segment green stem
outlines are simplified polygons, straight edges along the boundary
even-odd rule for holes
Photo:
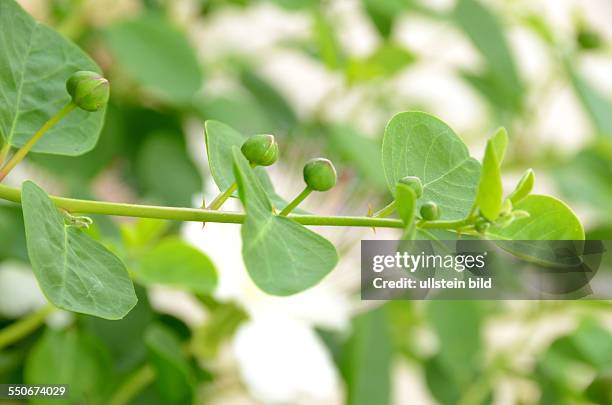
[[[223,192],[216,197],[210,204],[207,208],[209,210],[218,210],[228,198],[230,198],[232,194],[236,191],[237,187],[237,183],[235,182],[234,182]]]
[[[417,226],[423,229],[444,229],[457,230],[463,227],[473,224],[474,219],[469,217],[459,220],[446,220],[430,221],[426,221],[422,220],[417,223]]]
[[[11,146],[7,141],[2,147],[0,150],[0,168],[4,163],[4,162],[10,151],[11,147]]]
[[[386,206],[384,207],[380,210],[372,215],[373,217],[378,218],[382,218],[386,217],[390,215],[395,211],[396,207],[396,201],[394,200]]]
[[[18,341],[22,338],[30,334],[43,324],[46,318],[55,308],[51,305],[47,305],[42,308],[17,321],[9,326],[0,331],[0,350]]]
[[[110,215],[117,216],[152,218],[183,221],[230,223],[240,224],[244,222],[245,214],[234,212],[226,212],[196,208],[188,208],[168,207],[128,204],[75,199],[51,196],[52,201],[59,207],[73,213]],[[332,216],[298,215],[290,214],[289,218],[303,225],[324,226],[341,226],[395,228],[404,228],[402,220],[392,219],[351,216]],[[21,189],[0,184],[0,199],[21,203]]]
[[[182,221],[227,223],[242,224],[245,219],[245,214],[236,212],[225,212],[208,209],[169,207],[106,202],[50,196],[55,205],[72,213],[95,214],[130,217],[151,218]],[[317,226],[401,228],[405,228],[403,222],[398,219],[366,217],[360,216],[330,216],[302,215],[290,214],[289,218],[302,225]],[[460,220],[428,221],[419,221],[416,226],[423,229],[442,229],[455,230],[473,224],[474,218],[465,218]],[[21,189],[0,184],[0,199],[21,203]]]
[[[109,405],[122,405],[131,403],[134,398],[147,386],[154,380],[155,374],[151,366],[147,364],[138,369],[130,375],[114,394],[109,403]]]
[[[23,160],[28,153],[42,136],[76,107],[75,103],[69,102],[59,111],[46,122],[42,126],[13,156],[0,171],[0,182],[4,179],[17,164]]]
[[[308,187],[308,186],[304,188],[304,190],[279,213],[279,216],[286,216],[298,206],[301,202],[305,200],[312,191],[313,190]]]

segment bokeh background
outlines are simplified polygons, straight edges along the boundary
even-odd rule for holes
[[[268,170],[279,194],[289,199],[302,189],[302,163],[313,156],[325,156],[335,161],[340,175],[339,187],[308,199],[304,208],[324,214],[361,215],[390,201],[380,163],[380,145],[385,123],[397,112],[416,109],[431,112],[450,124],[480,160],[487,136],[500,126],[507,127],[511,139],[503,174],[509,188],[529,166],[536,170],[536,191],[556,195],[568,202],[584,223],[588,238],[612,240],[612,3],[607,0],[328,0],[20,0],[28,12],[81,45],[104,70],[113,87],[105,129],[95,150],[78,158],[33,155],[6,180],[14,186],[31,177],[52,193],[84,198],[195,207],[219,193],[208,172],[202,123],[209,118],[223,121],[246,134],[274,133],[281,144],[282,159]],[[249,280],[241,260],[239,227],[233,225],[159,222],[96,217],[92,232],[135,268],[140,254],[168,236],[177,235],[209,255],[218,267],[219,287],[210,297],[161,286],[139,288],[140,304],[125,320],[113,322],[60,312],[50,315],[45,328],[0,353],[0,382],[18,383],[35,364],[53,366],[53,359],[73,366],[66,372],[88,403],[107,403],[120,386],[135,377],[148,356],[143,335],[151,324],[162,324],[180,339],[187,355],[183,367],[198,404],[555,404],[612,403],[612,304],[604,301],[484,302],[362,302],[359,298],[359,240],[399,237],[391,230],[317,229],[336,244],[342,259],[337,269],[317,287],[290,298],[274,298],[261,293]],[[29,268],[18,207],[0,205],[0,328],[45,304]],[[128,403],[172,403],[185,387],[170,375],[141,384]],[[53,358],[42,358],[39,339],[48,333],[60,342]],[[239,202],[231,201],[223,209],[240,210]]]

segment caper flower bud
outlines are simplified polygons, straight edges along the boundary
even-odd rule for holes
[[[435,202],[429,201],[428,201],[421,206],[420,211],[421,217],[425,220],[431,221],[436,220],[440,217],[440,210],[438,206]]]
[[[250,163],[260,166],[270,166],[278,160],[279,153],[279,149],[274,136],[269,134],[258,134],[250,137],[245,141],[241,148],[242,153]]]
[[[423,188],[422,183],[419,177],[413,176],[407,176],[399,180],[400,183],[408,185],[414,192],[417,199],[421,197],[423,193]]]
[[[66,84],[67,91],[72,98],[72,102],[79,107],[84,110],[92,112],[98,111],[104,107],[108,101],[110,94],[109,81],[98,73],[89,71],[78,71],[69,78]]]
[[[474,225],[475,229],[478,233],[483,234],[489,229],[490,225],[491,225],[489,221],[484,218],[479,218],[475,223]]]
[[[336,184],[337,178],[337,174],[334,165],[330,160],[323,158],[315,158],[308,161],[304,167],[303,172],[304,180],[309,188],[316,191],[326,191],[332,188]]]

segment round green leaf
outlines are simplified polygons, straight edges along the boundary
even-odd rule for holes
[[[443,122],[434,116],[420,112],[403,112],[394,116],[386,127],[383,141],[382,152],[383,165],[389,189],[394,193],[396,183],[405,176],[416,176],[420,178],[424,188],[423,197],[419,200],[419,204],[425,201],[435,201],[441,209],[443,219],[457,219],[465,217],[468,213],[474,200],[480,172],[480,164],[470,156],[467,147],[457,135]]]
[[[0,49],[0,136],[8,143],[15,147],[23,146],[46,121],[68,103],[71,99],[66,90],[66,80],[75,72],[81,70],[100,72],[100,68],[76,45],[49,28],[38,23],[13,0],[2,0],[0,4],[0,36],[2,40]],[[70,113],[39,140],[31,151],[36,152],[63,155],[80,155],[92,149],[95,145],[103,125],[105,109],[94,113],[76,109]]]

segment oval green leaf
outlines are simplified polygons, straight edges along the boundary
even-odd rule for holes
[[[480,172],[480,164],[474,159],[470,157],[468,149],[461,139],[443,122],[434,116],[420,112],[403,112],[394,116],[386,127],[383,141],[382,152],[383,165],[389,189],[394,193],[396,183],[405,176],[418,176],[423,183],[424,192],[419,204],[425,201],[435,201],[441,209],[441,219],[460,219],[467,215],[474,200]]]
[[[503,228],[493,227],[487,232],[487,236],[491,239],[510,240],[583,240],[585,237],[584,229],[580,221],[571,209],[561,201],[551,196],[539,195],[529,195],[513,207],[516,210],[523,210],[529,212],[530,216],[526,218],[517,219],[508,226]]]
[[[204,253],[174,236],[163,240],[141,258],[139,267],[134,273],[135,279],[146,285],[161,284],[180,288],[192,292],[208,294],[213,291],[217,283],[217,274],[213,263]]]
[[[105,247],[74,227],[65,225],[63,217],[45,192],[32,182],[26,181],[22,188],[22,204],[26,234],[27,250],[34,273],[43,292],[50,302],[61,309],[88,314],[107,319],[119,319],[125,316],[137,302],[134,287],[122,262]]]
[[[249,273],[256,285],[265,292],[274,295],[285,296],[303,291],[317,284],[335,267],[338,259],[334,246],[324,238],[288,218],[273,214],[272,206],[259,180],[238,148],[234,148],[235,171],[241,199],[246,210],[246,219],[241,229],[243,245],[242,249],[243,259]]]
[[[3,40],[0,49],[0,128],[0,136],[8,143],[15,147],[23,146],[42,125],[70,101],[70,97],[65,89],[66,81],[75,71],[84,70],[100,72],[100,68],[76,45],[49,28],[38,23],[13,0],[2,0],[0,4],[0,36]],[[70,113],[39,140],[33,148],[33,152],[73,156],[82,154],[90,150],[95,146],[104,122],[105,109],[94,113],[76,109]]]

